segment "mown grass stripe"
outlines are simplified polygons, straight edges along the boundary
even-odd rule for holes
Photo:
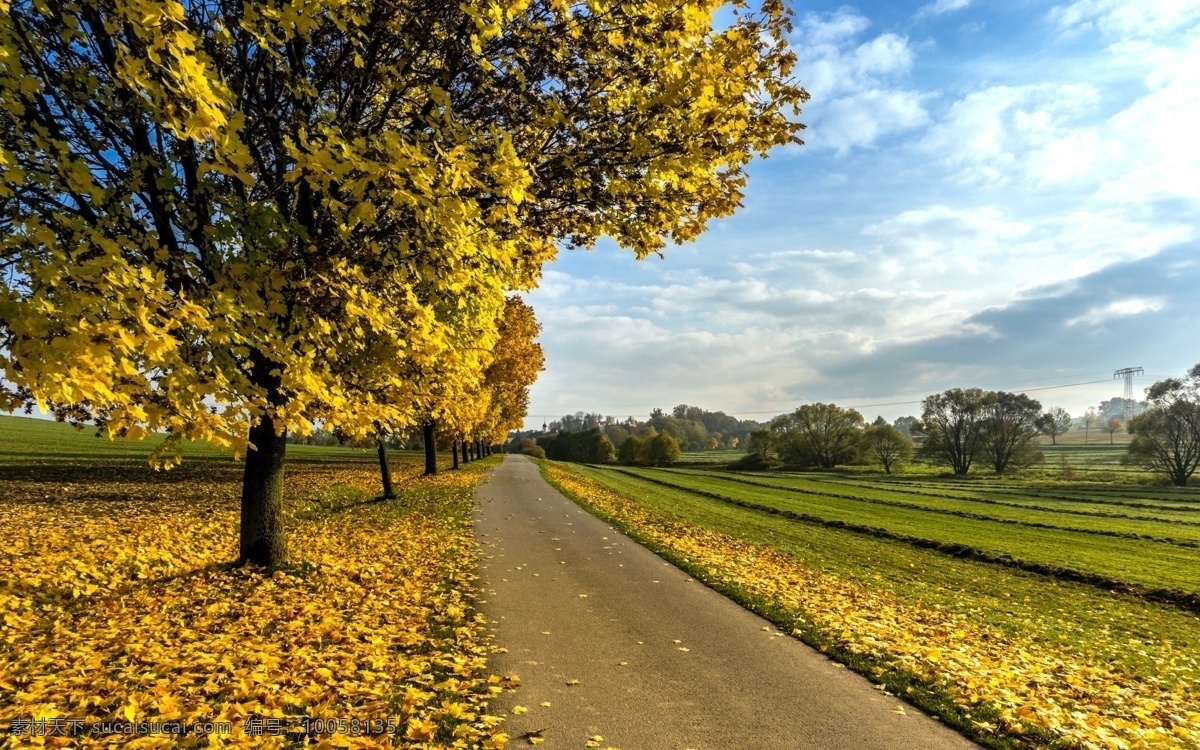
[[[889,500],[775,485],[735,477],[713,474],[689,472],[684,475],[732,482],[795,494],[838,499],[861,503],[894,507],[956,517],[1035,528],[1118,538],[1134,539],[1189,548],[1200,548],[1200,541],[1157,536],[1107,529],[1089,529],[1051,524],[1036,521],[1002,518],[969,511],[933,507],[896,500]],[[943,498],[972,502],[961,498]],[[663,470],[674,473],[684,473]]]
[[[1148,508],[1166,511],[1187,513],[1200,512],[1200,505],[1194,496],[1175,498],[1167,494],[1154,498],[1143,497],[1150,492],[1140,492],[1138,497],[1128,494],[1128,490],[1113,490],[1102,488],[1088,489],[1086,496],[1051,494],[1036,487],[1012,488],[996,484],[990,484],[978,489],[970,488],[953,488],[949,491],[973,492],[984,491],[1023,497],[1036,496],[1043,499],[1077,503],[1116,505],[1127,507]],[[875,480],[890,487],[897,486],[925,488],[930,487],[945,491],[945,485],[926,482],[914,482],[898,480]],[[812,477],[812,481],[849,484],[846,480]],[[1115,494],[1124,492],[1113,499],[1092,497],[1091,495]],[[799,478],[809,478],[806,474],[788,473],[779,475]]]
[[[853,487],[858,487],[885,492],[985,504],[1062,514],[1102,518],[1121,519],[1200,527],[1200,521],[1194,521],[1165,516],[1134,515],[1117,511],[1112,512],[1052,507],[1027,503],[1005,501],[982,497],[972,494],[951,495],[944,492],[930,492],[889,486],[885,483],[874,483],[851,481],[828,480],[821,478],[815,478],[810,481]],[[1030,497],[1038,499],[1053,500],[1057,498],[1029,493],[1025,495],[1012,491],[1000,491],[1000,494]],[[1102,506],[1115,504],[1102,501],[1096,501],[1091,504]],[[1181,510],[1173,508],[1162,508],[1176,513]],[[704,473],[705,476],[720,476],[712,473]],[[738,476],[747,476],[737,472],[731,472]],[[783,486],[764,483],[763,486]],[[1071,502],[1089,502],[1077,499]],[[699,475],[701,472],[689,472]]]
[[[988,551],[962,543],[946,542],[895,532],[883,528],[846,522],[763,505],[711,492],[675,485],[667,481],[641,475],[621,469],[605,467],[607,471],[619,473],[635,479],[723,502],[747,509],[803,522],[904,543],[912,546],[966,559],[970,559],[1025,571],[1060,580],[1086,584],[1097,588],[1127,594],[1144,600],[1172,605],[1191,612],[1200,613],[1200,594],[1173,589],[1142,586],[1084,570],[1048,564]]]
[[[710,478],[796,493],[889,505],[969,518],[1076,532],[1131,538],[1174,544],[1187,547],[1200,547],[1200,540],[1161,537],[1149,534],[1099,529],[1087,529],[1019,519],[1008,519],[965,511],[907,503],[902,500],[889,500],[806,489],[752,479],[742,474],[730,474],[674,470],[666,470],[688,476]],[[904,493],[923,497],[969,503],[975,503],[1055,514],[1065,514],[1108,519],[1117,519],[1184,526],[1200,527],[1200,522],[1180,520],[1151,516],[1135,516],[1122,514],[1052,508],[1044,506],[1001,501],[985,498],[929,493],[908,492]],[[827,482],[836,485],[883,492],[901,492],[890,489],[871,487],[849,482]]]

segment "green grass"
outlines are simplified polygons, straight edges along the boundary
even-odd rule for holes
[[[151,452],[166,438],[162,434],[153,434],[141,440],[131,440],[120,438],[97,437],[95,427],[75,428],[67,424],[41,419],[0,415],[0,464],[54,462],[88,459],[98,460],[129,459],[147,460]],[[352,460],[374,461],[377,457],[373,450],[345,447],[289,445],[287,449],[288,458],[307,460]],[[184,443],[183,450],[185,460],[192,458],[232,458],[232,451],[220,448],[202,441]]]
[[[1149,590],[1178,591],[1193,595],[1200,594],[1200,547],[1194,546],[1200,538],[1198,527],[1125,519],[1103,519],[932,497],[922,498],[856,486],[850,481],[827,483],[796,477],[747,480],[740,476],[641,468],[626,471],[642,479],[643,487],[651,481],[669,483],[679,493],[708,493],[737,502],[805,516],[809,519],[880,530],[893,535],[949,546],[960,545],[997,558],[1007,557],[1029,564],[1083,573]],[[1101,532],[1138,534],[1169,539],[1176,543],[1106,535]],[[975,514],[981,517],[954,516],[944,511]],[[1029,525],[1038,523],[1054,527],[1046,528]],[[1200,512],[1191,518],[1200,521]]]
[[[1029,637],[1050,648],[1068,648],[1087,658],[1119,665],[1131,675],[1164,680],[1162,666],[1178,654],[1200,652],[1200,617],[1178,607],[990,563],[956,557],[891,540],[803,522],[731,504],[683,490],[666,487],[611,470],[571,465],[570,470],[668,515],[707,528],[778,549],[824,571],[872,587],[883,587],[905,600],[931,607],[945,608],[982,621],[1014,636]],[[1064,559],[1072,550],[1065,548],[1058,551]]]
[[[678,463],[683,464],[700,464],[719,465],[723,466],[744,456],[746,451],[735,449],[721,449],[717,450],[710,450],[687,452],[683,453]]]

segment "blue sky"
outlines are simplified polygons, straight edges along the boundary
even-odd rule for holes
[[[1200,359],[1200,72],[1200,4],[1193,0],[1081,0],[1074,2],[935,0],[928,2],[795,3],[797,76],[813,96],[803,115],[806,144],[753,163],[743,211],[713,224],[702,239],[641,262],[610,244],[560,255],[530,299],[542,323],[547,369],[532,390],[529,426],[577,409],[633,417],[684,402],[762,419],[817,399],[861,407],[867,418],[917,413],[920,397],[955,385],[1016,389],[1105,380],[1121,366],[1146,367],[1136,392],[1154,379],[1180,374]],[[1122,393],[1118,381],[1033,392],[1047,406],[1063,406],[1073,413]]]

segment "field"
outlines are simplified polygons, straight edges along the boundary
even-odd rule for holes
[[[482,622],[473,614],[474,544],[469,522],[473,487],[494,459],[426,479],[417,457],[398,455],[392,463],[400,499],[378,502],[379,473],[371,452],[292,446],[286,471],[285,510],[293,564],[274,574],[229,565],[236,555],[241,465],[204,444],[192,446],[183,465],[169,472],[153,471],[145,460],[153,444],[103,440],[51,422],[0,418],[0,532],[5,540],[0,567],[0,746],[248,746],[291,746],[329,741],[329,747],[490,747],[504,744],[498,718],[485,714],[486,701],[504,687],[486,672],[487,649]],[[167,734],[108,734],[107,721],[181,723]],[[248,734],[250,716],[279,721],[286,735],[257,737]],[[38,736],[17,730],[39,720],[76,736]]]
[[[77,460],[135,460],[144,462],[155,447],[161,444],[166,436],[153,434],[140,441],[111,439],[106,436],[97,437],[95,428],[77,429],[67,424],[32,418],[0,416],[0,464],[71,462]],[[375,451],[356,448],[297,445],[288,445],[287,458],[314,461],[376,461]],[[232,452],[203,442],[188,442],[183,445],[184,460],[199,459],[232,458]]]
[[[547,475],[586,507],[624,529],[702,579],[879,683],[882,689],[902,695],[991,747],[1200,747],[1200,491],[1131,484],[1000,479],[991,481],[951,480],[920,472],[904,476],[794,473],[741,474],[706,468],[623,468],[549,464]],[[1066,441],[1062,450],[1083,450]]]

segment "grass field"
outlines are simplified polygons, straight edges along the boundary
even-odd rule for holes
[[[78,429],[68,424],[27,417],[0,416],[0,463],[67,462],[76,460],[119,459],[146,460],[154,449],[166,438],[162,434],[152,434],[141,440],[111,439],[106,436],[97,437],[95,428]],[[335,461],[376,460],[374,451],[356,448],[295,445],[289,445],[286,452],[289,458],[311,460]],[[196,458],[232,458],[232,451],[215,447],[203,441],[185,443],[183,447],[185,460]]]
[[[985,744],[995,747],[1200,747],[1200,533],[1200,491],[1093,482],[957,481],[917,475],[910,478],[835,474],[739,474],[707,469],[618,469],[555,464],[548,471],[575,499],[685,566],[692,574],[734,597],[895,692],[899,692]],[[686,540],[697,536],[712,540],[700,546]]]
[[[698,464],[725,465],[744,456],[746,452],[739,450],[719,449],[721,450],[711,450],[687,452],[683,453],[679,462],[685,464]]]
[[[499,718],[487,715],[486,702],[505,685],[487,674],[484,623],[473,615],[475,547],[470,525],[473,488],[494,458],[427,479],[418,456],[396,455],[392,467],[400,498],[378,502],[379,476],[373,452],[290,445],[283,497],[292,565],[274,573],[229,564],[236,557],[241,463],[206,445],[191,445],[182,466],[155,472],[146,460],[154,442],[108,441],[47,421],[0,418],[0,618],[0,747],[219,746],[283,747],[325,743],[330,747],[498,747],[503,741]],[[110,734],[104,724],[116,720],[205,727],[183,734]],[[81,722],[74,736],[52,737],[17,731],[21,723],[40,719]],[[248,735],[243,722],[251,715],[278,719],[288,734],[278,737]],[[374,718],[375,725],[350,728],[316,722],[341,717]]]

